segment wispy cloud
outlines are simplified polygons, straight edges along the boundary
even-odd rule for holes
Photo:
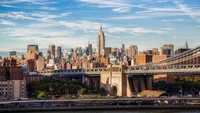
[[[4,17],[3,18],[7,17],[15,19],[24,19],[33,20],[33,18],[28,16],[25,12],[11,12],[7,13],[0,13],[0,17]]]
[[[47,12],[34,12],[30,13],[22,12],[10,12],[6,13],[0,13],[0,17],[5,18],[20,19],[32,20],[43,21],[51,21],[52,19],[59,18],[63,17],[68,16],[73,13],[69,12],[65,13],[63,13],[55,15],[50,14]]]
[[[123,12],[127,12],[132,9],[129,8],[116,8],[111,11],[123,13]]]
[[[176,19],[166,20],[162,20],[160,21],[167,22],[188,22],[192,20],[183,19],[185,18],[179,18],[181,19]]]
[[[132,0],[111,0],[113,1],[109,0],[75,0],[79,2],[93,4],[90,6],[94,7],[105,8],[113,8],[112,11],[117,12],[122,12],[120,13],[124,12],[127,12],[131,10],[131,8],[135,7],[142,8],[142,5],[133,5],[131,1]]]
[[[19,8],[17,7],[12,5],[8,5],[4,4],[5,5],[1,5],[1,6],[9,8]]]
[[[159,0],[156,2],[169,2],[171,0]]]
[[[46,10],[51,10],[49,11],[57,10],[57,8],[53,7],[42,6],[41,9]]]
[[[200,22],[200,11],[197,11],[193,9],[193,8],[188,6],[188,5],[182,3],[182,2],[175,0],[174,3],[174,4],[178,5],[176,6],[180,8],[179,9],[186,13],[188,15],[192,18],[196,20],[198,22]]]
[[[174,28],[161,28],[161,29],[169,31],[174,30]]]
[[[0,1],[0,4],[11,4],[22,3],[26,3],[39,4],[43,4],[41,5],[46,4],[54,4],[57,2],[53,2],[48,0],[3,0],[5,1]]]
[[[156,30],[146,28],[138,27],[134,28],[130,28],[116,27],[111,27],[106,30],[106,31],[110,33],[122,33],[123,32],[132,34],[137,35],[146,34],[150,33],[159,34],[163,34],[168,33],[168,29],[164,29]]]
[[[4,25],[15,26],[15,23],[13,22],[8,21],[0,19],[0,24]]]
[[[175,8],[168,7],[164,8],[148,8],[148,9],[144,11],[139,11],[135,13],[137,14],[145,13],[156,12],[179,12],[182,10]]]

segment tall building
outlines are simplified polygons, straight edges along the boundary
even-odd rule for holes
[[[39,45],[28,45],[27,48],[27,52],[28,54],[30,50],[31,51],[34,52],[39,51],[38,46]]]
[[[137,45],[131,45],[128,49],[128,57],[133,57],[136,58],[134,57],[138,54],[138,50]]]
[[[159,53],[158,48],[153,48],[152,50],[152,54],[155,55],[159,55]]]
[[[112,48],[110,47],[105,47],[104,51],[106,55],[107,55],[111,54],[112,50],[111,52]]]
[[[125,50],[125,44],[122,44],[122,46],[121,51],[124,52]]]
[[[43,56],[39,56],[37,62],[37,70],[41,70],[45,69],[45,58]]]
[[[55,45],[49,45],[49,51],[48,52],[50,56],[50,59],[55,58]]]
[[[75,51],[76,51],[77,56],[80,57],[83,55],[82,47],[77,47]]]
[[[170,56],[174,55],[174,45],[172,44],[166,44],[164,45],[163,46],[164,53],[166,49],[167,52],[163,54],[170,55],[172,55]],[[170,50],[170,52],[167,51]]]
[[[61,59],[62,55],[62,50],[60,46],[58,46],[56,50],[56,57],[57,59]]]
[[[89,55],[93,56],[92,55],[93,53],[92,44],[88,44]]]
[[[17,51],[10,51],[10,57],[15,57],[17,55],[16,52]]]
[[[29,59],[31,60],[27,60],[28,73],[29,72],[31,72],[35,70],[35,60],[33,59]]]
[[[98,34],[97,40],[97,44],[96,53],[97,55],[104,54],[105,44],[105,39],[104,32],[102,30],[102,25],[100,28],[100,32]]]
[[[136,65],[141,64],[145,64],[149,62],[152,62],[152,55],[148,55],[145,53],[137,55],[136,55],[135,59],[135,63]]]

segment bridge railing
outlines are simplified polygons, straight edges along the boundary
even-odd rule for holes
[[[107,68],[87,68],[83,69],[77,69],[63,70],[50,70],[38,71],[39,74],[55,74],[70,73],[83,73],[98,72],[102,72],[109,71],[109,69]]]

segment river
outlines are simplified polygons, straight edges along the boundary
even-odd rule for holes
[[[89,110],[81,111],[51,111],[49,112],[50,111],[46,112],[21,112],[24,113],[200,113],[200,109],[159,109],[161,110],[155,109],[149,109],[145,110],[91,110],[87,111]]]

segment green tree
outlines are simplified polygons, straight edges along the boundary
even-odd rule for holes
[[[45,92],[43,91],[39,91],[37,97],[38,98],[46,98],[47,96]]]

